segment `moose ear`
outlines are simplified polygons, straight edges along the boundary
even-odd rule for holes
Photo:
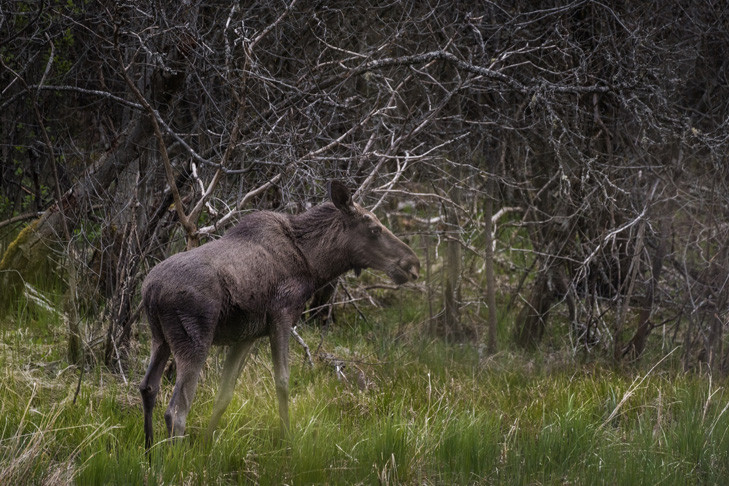
[[[344,184],[337,180],[332,180],[329,184],[329,196],[335,206],[341,211],[348,214],[352,213],[354,210],[351,194],[349,190]]]

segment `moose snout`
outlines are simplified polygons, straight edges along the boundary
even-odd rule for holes
[[[409,279],[414,281],[418,279],[419,273],[420,263],[416,256],[412,255],[414,256],[407,258],[400,262],[400,265],[407,274]]]

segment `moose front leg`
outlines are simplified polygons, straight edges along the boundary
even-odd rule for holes
[[[222,378],[219,392],[214,404],[213,411],[206,434],[208,440],[212,439],[214,431],[223,413],[228,406],[232,398],[236,382],[239,375],[254,344],[255,340],[251,340],[232,344],[229,349],[224,366]]]
[[[299,317],[303,311],[303,308],[292,311],[283,312],[274,319],[272,331],[270,337],[275,384],[279,411],[281,429],[283,437],[288,437],[290,430],[289,413],[288,406],[290,369],[289,364],[289,340],[293,324]]]

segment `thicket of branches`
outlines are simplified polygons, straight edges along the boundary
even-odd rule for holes
[[[514,340],[524,347],[539,343],[559,313],[575,349],[606,354],[617,360],[640,358],[651,338],[666,352],[681,344],[686,368],[705,360],[715,369],[726,369],[723,331],[726,324],[729,226],[727,194],[729,14],[723,2],[670,1],[647,8],[638,2],[323,2],[155,2],[24,2],[11,0],[0,10],[0,153],[2,194],[0,213],[6,242],[0,269],[7,300],[13,301],[50,270],[65,279],[69,335],[102,346],[110,363],[128,342],[137,314],[138,287],[149,266],[170,253],[220,234],[244,211],[257,208],[297,211],[321,199],[327,179],[343,178],[402,235],[418,242],[421,259],[435,270],[423,287],[441,303],[429,310],[431,332],[461,339],[488,339],[490,351],[496,348],[479,309],[515,308]],[[488,293],[495,261],[497,275],[513,276],[510,286],[497,287],[498,303]],[[71,339],[71,359],[79,359],[80,340]]]

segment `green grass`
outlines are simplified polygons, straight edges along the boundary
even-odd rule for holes
[[[63,326],[41,315],[3,323],[0,332],[0,479],[6,484],[567,484],[721,484],[729,475],[729,394],[724,381],[716,382],[705,375],[680,373],[670,360],[626,371],[599,364],[575,365],[573,359],[545,351],[529,354],[506,350],[490,358],[479,357],[478,347],[431,340],[420,329],[422,311],[368,308],[366,322],[350,316],[324,337],[325,350],[347,361],[347,382],[339,381],[331,368],[319,361],[313,370],[304,365],[301,350],[292,340],[291,416],[293,433],[289,442],[280,440],[269,351],[263,340],[242,373],[235,395],[212,442],[202,439],[217,388],[221,356],[215,351],[207,364],[188,422],[189,437],[173,445],[164,440],[163,412],[173,386],[165,381],[155,413],[156,444],[149,460],[144,455],[141,405],[136,387],[148,358],[144,344],[124,379],[97,367],[86,372],[76,403],[72,403],[79,371],[64,364]],[[318,330],[307,329],[301,334],[314,350],[320,338]],[[356,385],[358,373],[367,383],[365,390]]]

